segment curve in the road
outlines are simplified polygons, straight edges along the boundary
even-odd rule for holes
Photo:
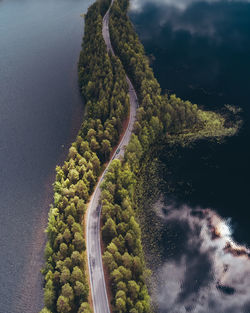
[[[134,87],[126,74],[126,79],[129,87],[130,105],[130,113],[128,126],[117,148],[113,157],[109,162],[99,181],[91,198],[88,209],[87,218],[86,237],[87,235],[87,251],[89,274],[94,313],[110,313],[110,310],[105,281],[103,268],[101,247],[100,238],[100,230],[101,208],[100,200],[101,192],[100,186],[102,182],[109,166],[113,160],[124,156],[124,152],[125,146],[129,143],[132,133],[133,126],[136,119],[136,111],[138,104],[138,99]],[[103,27],[102,31],[108,52],[110,51],[114,56],[114,51],[111,44],[109,29],[109,14],[114,0],[112,0],[110,7],[103,19]]]

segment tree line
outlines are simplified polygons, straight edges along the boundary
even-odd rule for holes
[[[146,279],[148,275],[144,260],[141,238],[141,231],[140,226],[136,220],[135,211],[133,205],[133,198],[136,181],[136,177],[132,169],[133,166],[127,161],[114,160],[111,165],[102,185],[102,219],[103,223],[102,232],[102,237],[106,247],[103,257],[103,261],[109,273],[112,295],[112,306],[113,312],[122,313],[142,313],[150,312],[150,299],[146,283]],[[133,145],[133,139],[129,146]]]
[[[104,264],[108,268],[112,294],[112,307],[114,312],[121,313],[147,313],[152,311],[146,281],[148,271],[145,264],[143,252],[140,226],[136,220],[136,209],[134,200],[140,168],[146,155],[161,139],[181,137],[190,131],[197,134],[207,132],[211,135],[208,125],[220,125],[216,128],[216,134],[221,127],[224,134],[223,121],[218,121],[219,115],[199,110],[197,106],[188,101],[184,101],[174,95],[162,94],[161,89],[150,66],[143,47],[127,15],[130,0],[115,0],[110,12],[110,24],[111,42],[116,53],[119,57],[127,73],[131,79],[136,89],[140,104],[137,113],[137,119],[134,126],[134,132],[126,149],[123,161],[117,160],[113,161],[102,186],[102,237],[105,243],[105,249],[103,257]]]
[[[102,16],[104,16],[110,6],[111,2],[111,0],[99,0],[100,6],[100,12]]]
[[[154,142],[167,133],[177,133],[195,123],[199,122],[197,118],[197,107],[174,96],[162,95],[160,87],[150,67],[143,48],[127,16],[129,1],[125,0],[115,1],[111,11],[110,29],[112,43],[119,58],[107,54],[102,34],[102,17],[110,4],[110,0],[103,0],[95,2],[89,9],[85,18],[85,28],[78,69],[80,86],[87,110],[86,116],[76,139],[69,151],[68,157],[62,166],[56,166],[56,179],[54,185],[54,202],[50,209],[46,232],[48,239],[45,250],[44,285],[44,307],[41,313],[90,313],[91,309],[88,303],[89,288],[86,276],[84,228],[83,218],[86,210],[86,205],[104,165],[118,141],[122,130],[123,123],[128,114],[129,106],[128,88],[125,77],[124,67],[132,80],[139,96],[140,107],[138,111],[133,135],[127,148],[123,162],[114,161],[102,187],[103,219],[104,224],[102,232],[106,247],[103,259],[110,273],[114,298],[113,305],[115,312],[150,312],[150,300],[145,282],[146,269],[144,264],[139,223],[136,222],[133,197],[137,174],[143,156]]]
[[[47,241],[45,251],[45,265],[42,271],[44,278],[44,307],[40,313],[90,313],[91,309],[88,303],[89,291],[88,281],[86,276],[84,226],[83,218],[86,211],[86,205],[99,177],[104,163],[109,159],[111,151],[117,143],[122,130],[123,121],[127,117],[129,104],[128,88],[123,67],[119,59],[107,54],[105,43],[102,36],[102,15],[109,1],[102,2],[98,1],[89,8],[85,18],[85,28],[78,69],[80,86],[87,110],[86,116],[76,139],[69,150],[67,159],[62,166],[56,166],[56,177],[54,185],[54,202],[49,211],[48,224],[46,231],[47,235]]]
[[[114,50],[121,60],[126,71],[130,77],[137,91],[139,97],[140,107],[137,113],[137,121],[135,127],[135,132],[139,137],[146,149],[158,138],[173,133],[179,133],[188,128],[192,127],[201,123],[198,117],[198,110],[197,106],[188,101],[184,101],[174,95],[162,94],[160,86],[154,75],[153,71],[149,65],[149,61],[145,54],[144,48],[139,39],[130,20],[127,15],[127,11],[129,6],[129,0],[115,0],[110,12],[110,27],[111,39]]]
[[[140,167],[143,161],[144,156],[156,142],[169,134],[177,134],[200,123],[197,106],[188,101],[183,101],[174,95],[163,94],[150,66],[143,47],[127,15],[129,0],[115,0],[110,12],[110,26],[111,40],[114,50],[121,60],[136,89],[140,105],[137,111],[137,120],[134,126],[134,132],[126,149],[123,161],[117,160],[113,161],[102,186],[102,237],[105,243],[105,251],[103,257],[103,261],[109,272],[111,288],[113,297],[112,302],[113,311],[119,313],[144,313],[151,312],[150,299],[146,285],[147,271],[144,259],[141,237],[141,229],[136,220],[136,213],[134,201],[134,194]]]

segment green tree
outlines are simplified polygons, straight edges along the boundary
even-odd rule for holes
[[[120,312],[126,312],[126,301],[125,303],[124,299],[120,298],[117,298],[116,301],[116,307],[119,311]]]
[[[77,251],[78,250],[79,252],[85,250],[85,242],[83,237],[81,233],[77,232],[74,235],[73,243],[75,246]]]
[[[78,313],[92,313],[92,311],[88,303],[84,302],[83,302],[80,307],[78,311]]]
[[[66,257],[67,256],[68,248],[66,244],[65,243],[61,243],[60,246],[60,252],[62,256]]]
[[[81,234],[82,232],[82,226],[78,223],[75,222],[72,226],[71,230],[73,234],[77,233],[77,232]]]
[[[71,280],[72,284],[74,284],[78,281],[84,283],[84,279],[83,272],[81,270],[78,266],[75,266],[73,269],[71,276]]]
[[[129,281],[128,284],[128,288],[129,294],[131,299],[133,300],[137,299],[139,294],[140,288],[140,286],[134,281]]]
[[[86,209],[86,205],[83,199],[79,199],[79,201],[77,203],[77,208],[76,206],[78,216],[81,217],[83,217],[81,216],[85,213]]]
[[[67,243],[71,240],[72,236],[70,230],[67,228],[66,228],[63,234],[63,236],[65,240]],[[60,249],[61,251],[61,246]]]
[[[71,169],[69,172],[68,176],[69,180],[73,183],[76,183],[79,179],[79,174],[77,170],[75,169]]]
[[[90,147],[93,152],[94,150],[94,152],[99,150],[100,148],[100,146],[95,137],[92,137],[90,143]]]
[[[122,298],[125,302],[126,300],[126,293],[122,290],[118,290],[115,297],[117,299],[118,298]]]
[[[107,251],[108,251],[112,254],[114,255],[117,251],[118,253],[118,249],[116,245],[112,242],[107,246]]]
[[[82,263],[82,258],[83,258],[78,251],[73,251],[72,255],[71,256],[72,261],[74,266],[80,266]]]
[[[87,173],[86,177],[88,181],[90,186],[90,190],[92,190],[95,185],[96,181],[96,179],[94,175],[92,170],[89,170]]]
[[[122,256],[122,260],[125,267],[129,269],[131,269],[133,262],[133,257],[129,254],[127,253],[129,252],[125,252]]]
[[[70,269],[71,269],[72,265],[72,261],[71,258],[67,257],[67,259],[66,257],[63,263],[64,266]]]
[[[113,281],[117,284],[118,282],[123,280],[123,276],[121,272],[120,273],[119,269],[113,269],[115,270],[111,273],[111,277]]]
[[[68,282],[67,284],[63,285],[62,288],[62,296],[69,299],[71,301],[73,301],[74,297],[74,293],[72,288],[69,284]]]
[[[53,254],[53,250],[49,241],[46,243],[45,251],[44,253],[45,255],[45,259],[48,260]]]
[[[91,160],[91,161],[93,165],[93,170],[96,176],[97,175],[98,175],[100,171],[100,161],[96,155],[94,155],[92,159]]]
[[[55,292],[53,283],[50,279],[46,284],[44,290],[44,303],[47,308],[51,310],[53,310],[55,301]]]
[[[113,271],[114,269],[118,268],[118,266],[116,262],[115,261],[114,257],[110,252],[106,251],[105,252],[103,256],[103,261],[106,267],[107,266],[109,270],[109,271]]]
[[[106,242],[110,242],[112,239],[113,238],[117,236],[116,225],[112,218],[108,218],[108,219],[102,229],[102,233],[103,237]]]
[[[69,302],[69,299],[63,296],[59,296],[58,300],[57,301],[57,311],[60,313],[68,313],[72,310],[71,309]]]
[[[101,144],[101,151],[103,154],[105,158],[106,159],[107,159],[111,151],[111,144],[109,140],[105,139],[104,139]]]
[[[70,270],[68,268],[64,267],[61,272],[60,279],[61,284],[67,284],[65,283],[69,282],[70,278]]]
[[[69,150],[69,155],[68,155],[70,159],[74,159],[76,157],[77,153],[77,149],[76,148],[72,146]]]
[[[74,289],[76,296],[80,297],[81,299],[86,300],[88,299],[88,293],[89,291],[87,286],[81,282],[80,281],[76,281],[74,288]]]
[[[126,294],[127,290],[127,284],[126,286],[125,282],[121,281],[119,282],[118,282],[117,286],[117,290],[121,290],[125,292]]]
[[[86,199],[84,200],[88,199],[89,194],[88,193],[88,189],[87,187],[81,179],[76,185],[76,192],[78,196],[82,199]]]
[[[75,223],[75,220],[73,216],[69,215],[68,215],[67,219],[67,223],[70,227],[71,226]]]
[[[46,307],[44,308],[39,312],[42,313],[52,313],[52,311],[51,311],[47,308]]]

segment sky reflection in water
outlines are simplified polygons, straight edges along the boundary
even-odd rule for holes
[[[222,145],[215,148],[196,148],[187,155],[190,159],[183,157],[179,165],[180,181],[193,174],[191,180],[197,189],[191,202],[193,206],[172,204],[159,201],[155,206],[156,212],[160,219],[165,220],[166,226],[162,239],[166,261],[157,273],[161,280],[157,285],[157,301],[160,313],[180,313],[184,312],[201,313],[250,313],[250,269],[249,252],[245,246],[236,245],[233,238],[241,242],[250,242],[249,225],[250,217],[248,213],[249,202],[248,195],[250,170],[249,166],[250,152],[249,142],[250,136],[249,120],[250,114],[249,100],[250,44],[250,1],[188,0],[132,0],[131,10],[130,14],[147,52],[150,56],[155,73],[163,89],[207,108],[218,109],[227,103],[241,106],[244,111],[243,116],[245,124],[239,136],[229,139]],[[222,216],[232,218],[223,220],[215,211]],[[210,207],[214,209],[200,210],[200,206],[204,208]],[[199,159],[205,157],[206,165]],[[171,162],[170,166],[172,171],[176,170]],[[185,199],[178,199],[180,203],[185,203]],[[196,156],[190,154],[199,152]]]
[[[211,312],[216,313],[250,313],[250,303],[249,299],[250,289],[250,252],[247,248],[235,244],[231,236],[230,224],[224,221],[211,209],[203,210],[198,208],[192,209],[187,206],[183,206],[179,207],[174,204],[167,204],[162,201],[158,201],[155,205],[156,214],[166,222],[166,229],[162,238],[165,243],[165,251],[166,259],[164,265],[158,270],[157,277],[160,277],[160,282],[157,286],[157,303],[159,307],[159,312],[180,313],[184,312],[203,313],[207,313]]]
[[[165,5],[174,7],[179,9],[180,10],[184,10],[191,5],[196,3],[203,2],[210,3],[223,2],[220,0],[173,0],[132,0],[131,3],[131,9],[134,11],[141,11],[145,5],[149,3],[153,3],[157,5]],[[249,3],[250,1],[250,0],[225,0],[224,3],[226,2],[230,3],[231,2],[244,2]]]

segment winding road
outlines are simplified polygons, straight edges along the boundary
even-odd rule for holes
[[[138,99],[134,88],[129,78],[126,75],[126,79],[129,87],[130,105],[130,113],[128,126],[113,156],[109,162],[99,181],[91,198],[88,209],[86,234],[87,238],[87,253],[92,299],[93,303],[94,313],[110,313],[110,310],[105,281],[102,260],[102,256],[100,240],[100,230],[101,208],[100,200],[101,192],[100,186],[108,169],[109,166],[113,160],[123,157],[125,147],[129,142],[132,132],[134,123],[136,119],[136,111],[138,104]],[[109,29],[109,14],[114,0],[112,0],[110,7],[103,19],[103,27],[102,31],[108,52],[110,51],[114,56],[114,52],[111,43]]]

